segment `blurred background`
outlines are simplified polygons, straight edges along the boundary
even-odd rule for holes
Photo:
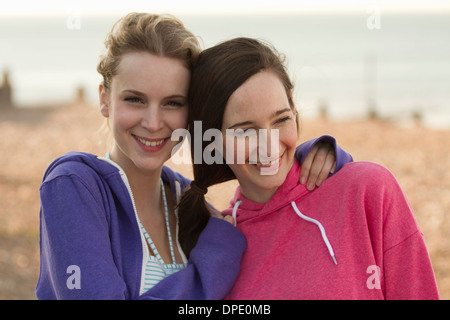
[[[124,4],[74,0],[70,1],[17,1],[0,7],[0,146],[0,299],[35,299],[34,291],[39,269],[39,185],[45,170],[53,159],[71,150],[79,150],[102,155],[108,150],[107,135],[102,128],[104,121],[97,109],[97,89],[101,79],[96,70],[98,59],[104,48],[104,38],[118,18],[132,11],[139,11],[175,14],[201,40],[205,48],[232,37],[247,36],[268,40],[285,55],[288,68],[295,85],[294,97],[302,118],[302,141],[327,133],[335,136],[339,144],[357,160],[367,160],[382,164],[394,173],[410,200],[427,243],[443,299],[450,299],[450,155],[450,3],[446,1],[380,1],[321,0],[311,1],[291,0],[263,1],[229,0],[225,2],[209,1],[128,1]],[[220,209],[226,208],[235,186],[233,182],[215,188],[208,193],[211,201]],[[190,176],[190,165],[176,166],[169,161],[168,165]]]

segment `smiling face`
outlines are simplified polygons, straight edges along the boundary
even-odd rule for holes
[[[243,162],[238,160],[229,165],[239,181],[243,194],[250,200],[263,203],[267,202],[276,190],[284,181],[293,163],[298,134],[297,135],[296,113],[294,108],[290,106],[286,90],[278,77],[271,71],[262,71],[252,76],[231,95],[227,103],[223,119],[222,132],[224,136],[224,147],[226,158],[237,160],[239,142],[233,140],[235,135],[226,134],[227,129],[235,129],[243,129],[246,133],[252,130],[256,136],[265,132],[269,138],[273,130],[277,130],[278,139],[274,141],[267,140],[268,144],[264,143],[264,139],[258,139],[257,147],[252,149],[248,140]],[[279,151],[271,155],[269,150]],[[237,140],[242,139],[237,134]],[[231,150],[233,155],[228,154]],[[258,157],[254,156],[256,151]],[[252,134],[244,134],[248,136]]]
[[[187,122],[187,96],[189,87],[190,71],[177,59],[157,56],[146,52],[133,52],[122,55],[117,74],[113,77],[110,89],[100,86],[101,113],[108,118],[114,138],[114,144],[110,157],[126,171],[130,168],[148,171],[161,169],[162,165],[170,158],[172,149],[179,143],[170,139],[173,131],[180,128],[186,128]]]

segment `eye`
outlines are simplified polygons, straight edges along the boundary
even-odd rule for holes
[[[290,116],[286,116],[286,117],[281,118],[276,121],[275,123],[277,124],[281,124],[292,119],[291,118]]]
[[[171,100],[166,103],[166,105],[167,105],[171,107],[177,107],[177,108],[185,106],[185,103],[183,102],[172,100]]]
[[[143,100],[141,98],[133,96],[129,97],[126,97],[124,100],[131,103],[143,103]]]
[[[238,137],[247,136],[252,136],[250,135],[256,134],[256,130],[253,128],[247,128],[243,129],[239,128],[234,130],[234,136]]]

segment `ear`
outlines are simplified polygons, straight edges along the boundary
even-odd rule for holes
[[[103,83],[102,82],[99,86],[99,90],[100,108],[101,114],[106,118],[108,118],[110,114],[109,113],[109,95],[107,91],[108,91],[105,87]]]

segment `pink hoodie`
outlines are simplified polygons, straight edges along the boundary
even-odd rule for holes
[[[404,194],[393,175],[383,167],[369,162],[355,162],[346,164],[339,172],[325,181],[321,187],[311,192],[299,183],[299,165],[296,160],[287,178],[266,204],[256,203],[244,198],[238,186],[229,209],[225,210],[224,214],[232,214],[234,208],[236,212],[237,227],[247,237],[247,250],[242,261],[240,274],[227,299],[440,299],[434,274],[422,234],[416,222],[411,208]]]

